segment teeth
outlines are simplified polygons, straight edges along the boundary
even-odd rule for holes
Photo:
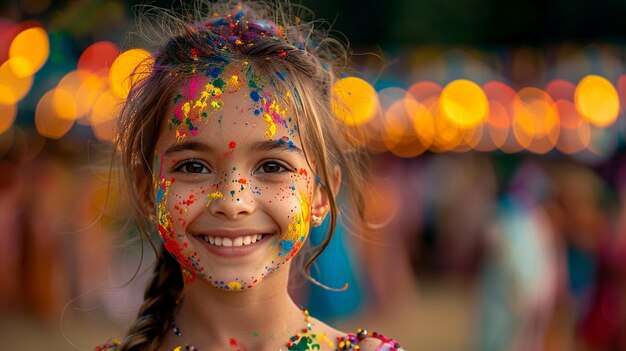
[[[262,233],[257,235],[252,235],[237,237],[233,239],[226,237],[216,237],[205,235],[201,238],[206,242],[212,245],[218,246],[233,247],[243,246],[247,245],[252,244],[262,239],[264,235]]]
[[[233,242],[232,239],[225,237],[222,240],[222,245],[228,247],[233,246]]]

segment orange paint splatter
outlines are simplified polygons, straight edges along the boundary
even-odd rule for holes
[[[302,168],[299,170],[299,174],[302,175],[303,175],[307,176],[308,174],[306,170],[307,169]]]
[[[241,184],[247,184],[247,180],[245,178],[241,178],[237,181]]]

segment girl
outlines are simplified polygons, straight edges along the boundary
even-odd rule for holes
[[[315,36],[312,27],[260,3],[198,4],[193,13],[180,19],[169,13],[160,18],[152,60],[137,68],[134,83],[120,117],[117,145],[130,189],[137,222],[145,235],[158,231],[162,246],[137,319],[122,342],[111,340],[96,350],[396,350],[401,345],[379,334],[360,329],[355,334],[345,334],[308,315],[307,311],[296,306],[286,291],[291,261],[305,244],[310,227],[319,225],[330,216],[328,237],[307,262],[306,270],[330,241],[338,216],[336,200],[340,187],[345,195],[343,201],[362,211],[361,187],[364,161],[342,123],[331,112],[331,90],[336,80],[336,61],[345,56],[336,42]]]

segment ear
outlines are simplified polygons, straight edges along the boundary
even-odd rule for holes
[[[330,193],[325,185],[321,183],[316,183],[311,204],[311,222],[313,226],[319,226],[324,220],[330,209]],[[333,197],[337,195],[340,189],[341,183],[341,173],[339,167],[335,167],[330,180],[332,184],[329,185],[332,191]]]

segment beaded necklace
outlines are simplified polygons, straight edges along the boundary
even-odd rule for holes
[[[288,342],[284,345],[287,347],[287,351],[295,351],[320,350],[320,341],[325,341],[331,349],[335,347],[334,343],[327,338],[326,334],[312,334],[312,325],[310,316],[308,310],[304,308],[301,308],[306,323],[306,327],[302,328],[300,332],[290,337]],[[178,346],[172,350],[174,351],[201,351],[197,347],[187,344],[183,346]],[[172,323],[172,332],[177,336],[182,336],[182,330],[174,323]],[[345,350],[351,350],[350,348]]]

